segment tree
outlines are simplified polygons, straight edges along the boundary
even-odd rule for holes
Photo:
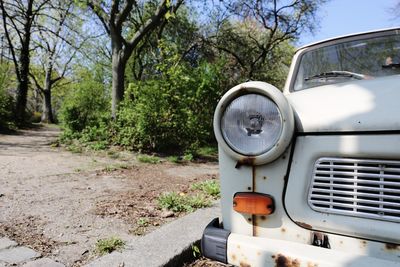
[[[124,98],[125,80],[125,69],[128,60],[140,42],[158,26],[162,24],[166,16],[175,13],[184,0],[177,0],[175,4],[168,0],[163,0],[157,5],[153,2],[148,2],[144,1],[143,3],[133,0],[127,0],[123,1],[117,0],[109,1],[87,1],[87,5],[97,16],[111,40],[112,58],[112,115],[115,119],[118,104]],[[126,35],[126,26],[130,28],[131,36]],[[150,14],[149,9],[154,11]]]
[[[2,17],[2,24],[5,37],[11,59],[14,65],[15,72],[17,79],[17,88],[15,112],[15,120],[22,123],[26,118],[25,117],[29,84],[30,52],[31,36],[38,16],[44,13],[50,0],[43,0],[39,1],[29,0],[0,0],[0,6]]]
[[[69,1],[58,0],[52,2],[52,8],[48,13],[46,17],[41,18],[38,28],[36,38],[32,38],[36,48],[34,55],[35,63],[42,69],[39,71],[30,71],[30,75],[37,89],[43,97],[41,122],[50,123],[54,123],[54,118],[52,108],[52,88],[64,78],[69,69],[70,65],[84,43],[91,36],[83,37],[79,28],[82,22],[78,14],[73,13],[73,3]]]
[[[223,2],[219,10],[222,15],[216,16],[218,21],[214,21],[215,27],[206,41],[220,51],[230,56],[239,68],[240,76],[246,80],[259,79],[261,70],[272,61],[276,60],[276,49],[282,44],[295,41],[301,33],[306,30],[313,30],[314,26],[316,12],[320,5],[325,0],[296,0],[290,1],[268,0],[228,0]]]

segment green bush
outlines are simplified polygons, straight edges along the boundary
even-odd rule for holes
[[[110,108],[110,101],[104,84],[96,79],[93,74],[85,70],[81,70],[80,79],[75,83],[73,85],[70,91],[66,96],[59,113],[59,117],[64,130],[62,138],[67,139],[80,139],[83,143],[98,141],[107,141],[109,138],[110,116],[109,112]]]
[[[0,129],[6,129],[15,128],[15,124],[13,119],[13,115],[14,101],[10,94],[9,94],[4,90],[0,87]]]
[[[130,147],[138,150],[164,152],[184,152],[188,150],[196,150],[199,145],[208,143],[213,140],[212,129],[212,120],[214,109],[222,92],[218,72],[219,68],[218,64],[202,63],[195,67],[180,61],[180,56],[172,46],[161,46],[164,59],[157,67],[159,75],[147,80],[129,84],[128,88],[125,94],[125,99],[120,106],[114,131],[114,143]]]

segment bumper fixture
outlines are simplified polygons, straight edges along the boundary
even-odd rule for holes
[[[202,253],[205,257],[225,263],[227,263],[227,241],[230,234],[230,231],[220,228],[219,219],[215,218],[208,224],[203,233],[201,241],[201,245]]]

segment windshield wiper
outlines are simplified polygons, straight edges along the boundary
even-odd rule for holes
[[[392,63],[390,64],[382,65],[382,68],[385,69],[395,69],[400,68],[400,63]]]
[[[328,71],[330,72],[325,72],[315,75],[308,77],[303,80],[307,81],[322,78],[333,78],[340,77],[340,78],[344,77],[353,78],[361,80],[366,79],[366,76],[362,74],[355,73],[347,71]]]

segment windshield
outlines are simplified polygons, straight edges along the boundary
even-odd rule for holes
[[[300,90],[323,85],[346,82],[354,80],[373,79],[386,76],[400,74],[400,35],[394,34],[381,37],[372,37],[354,41],[347,41],[340,40],[339,43],[322,47],[318,47],[305,52],[301,58],[294,84],[294,90]]]

